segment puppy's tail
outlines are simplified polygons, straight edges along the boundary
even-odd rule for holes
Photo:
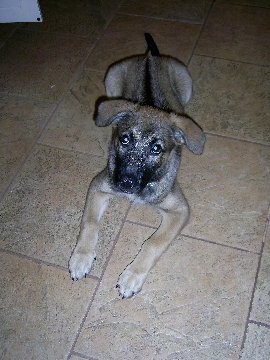
[[[160,54],[157,46],[153,38],[150,33],[145,33],[144,35],[145,37],[146,43],[147,41],[148,51],[150,51],[151,55],[154,56],[159,56]]]

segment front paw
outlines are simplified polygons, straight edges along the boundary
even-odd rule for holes
[[[144,283],[147,276],[147,273],[137,271],[136,269],[132,270],[131,267],[127,267],[124,271],[120,276],[118,280],[118,282],[116,286],[118,289],[120,295],[123,299],[125,298],[129,298],[138,293],[141,289]]]
[[[69,270],[72,280],[78,280],[85,276],[89,273],[92,266],[92,264],[95,259],[95,253],[89,252],[91,253],[85,253],[78,251],[74,251],[74,252],[71,257],[69,263]]]

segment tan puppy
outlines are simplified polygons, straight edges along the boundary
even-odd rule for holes
[[[133,202],[145,202],[153,205],[162,214],[162,221],[160,226],[157,230],[143,245],[140,252],[119,277],[117,285],[120,295],[124,298],[130,297],[140,291],[149,271],[169,245],[186,224],[189,218],[189,207],[176,178],[180,164],[182,143],[195,154],[201,154],[205,143],[205,136],[200,127],[191,119],[183,113],[183,108],[190,99],[192,92],[192,81],[187,69],[182,63],[172,57],[160,56],[157,48],[150,34],[145,34],[149,52],[145,55],[132,57],[121,61],[111,66],[106,74],[105,81],[106,94],[112,99],[101,102],[97,110],[95,121],[97,126],[113,126],[113,134],[109,152],[108,163],[105,169],[93,179],[90,185],[80,231],[78,241],[70,260],[69,267],[71,276],[75,281],[87,275],[96,256],[95,247],[98,240],[98,224],[107,206],[110,197],[117,195],[127,197]]]

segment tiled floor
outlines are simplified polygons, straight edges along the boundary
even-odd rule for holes
[[[43,24],[0,24],[0,230],[0,359],[69,360],[89,359],[104,360],[112,359],[221,360],[236,359],[265,360],[270,358],[270,239],[269,216],[270,188],[270,119],[269,114],[270,94],[270,5],[268,0],[205,0],[187,1],[173,0],[125,1],[66,1],[41,0],[45,20]],[[186,111],[207,131],[207,142],[204,154],[196,157],[184,150],[179,178],[192,210],[191,220],[151,272],[140,294],[129,300],[120,299],[115,286],[118,276],[137,253],[142,243],[159,225],[159,218],[151,207],[130,206],[124,199],[112,202],[103,220],[95,265],[89,277],[75,283],[71,281],[67,268],[68,259],[76,241],[87,189],[91,178],[105,165],[110,129],[95,128],[92,119],[95,100],[104,93],[102,80],[108,64],[120,58],[145,51],[144,35],[146,31],[152,33],[161,51],[179,58],[188,64],[194,83],[194,96]]]

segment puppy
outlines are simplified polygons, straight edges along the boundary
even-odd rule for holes
[[[192,80],[185,65],[176,59],[168,56],[161,56],[155,43],[150,34],[145,34],[148,50],[145,55],[140,55],[125,59],[114,64],[110,67],[105,77],[105,86],[108,99],[100,103],[95,114],[95,122],[97,126],[113,126],[113,131],[106,168],[93,179],[89,188],[78,241],[69,262],[69,270],[73,280],[80,279],[88,274],[96,256],[95,247],[98,240],[98,225],[111,197],[116,195],[125,196],[132,202],[148,203],[155,207],[162,216],[161,224],[151,237],[144,242],[140,251],[131,264],[130,263],[119,277],[116,287],[123,298],[129,298],[140,291],[146,279],[148,273],[162,254],[187,223],[189,218],[189,206],[176,179],[181,159],[181,148],[184,144],[193,154],[202,154],[205,142],[205,136],[201,128],[191,118],[184,114],[184,107],[190,99],[192,94]]]

